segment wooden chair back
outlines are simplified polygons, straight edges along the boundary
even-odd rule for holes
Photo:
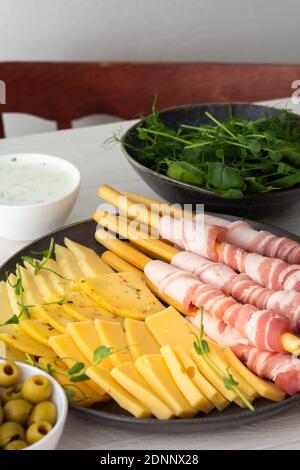
[[[57,122],[58,129],[65,129],[71,127],[71,121],[88,115],[101,113],[115,115],[125,119],[138,117],[142,113],[149,113],[155,95],[158,95],[158,109],[186,103],[215,102],[229,102],[234,101],[247,102],[280,98],[290,96],[293,92],[291,85],[293,81],[300,78],[300,65],[244,64],[202,63],[141,63],[69,62],[1,62],[0,67],[0,79],[6,84],[6,104],[0,104],[0,137],[4,136],[2,113],[27,113]]]

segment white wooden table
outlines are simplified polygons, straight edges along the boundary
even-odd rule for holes
[[[248,425],[225,430],[173,435],[160,433],[153,434],[121,430],[116,426],[109,426],[73,412],[69,413],[64,433],[60,443],[60,449],[139,449],[143,450],[152,449],[262,449],[300,449],[300,404],[291,410],[282,413],[274,417]],[[111,136],[113,130],[121,127],[125,131],[133,122],[123,122],[78,129],[0,140],[0,154],[16,152],[36,152],[52,154],[69,160],[78,167],[82,175],[82,186],[79,198],[73,211],[65,224],[89,218],[99,203],[97,195],[97,187],[102,183],[110,184],[121,190],[137,191],[150,196],[156,195],[143,183],[124,158],[118,145],[108,152],[102,145],[105,139]],[[300,203],[284,213],[266,220],[278,226],[300,235]],[[25,244],[0,239],[0,263]],[[293,108],[300,113],[300,105]],[[285,99],[280,104],[286,104]]]

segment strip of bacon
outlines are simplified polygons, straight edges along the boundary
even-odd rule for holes
[[[147,278],[158,288],[160,292],[168,296],[174,300],[182,304],[187,311],[191,311],[196,307],[198,308],[203,307],[212,315],[216,318],[222,320],[227,324],[237,329],[240,334],[251,342],[251,344],[261,349],[272,351],[283,351],[282,342],[282,335],[287,332],[291,332],[290,323],[288,319],[267,310],[260,310],[253,306],[248,304],[244,305],[240,304],[234,299],[223,294],[222,291],[210,285],[202,283],[194,274],[183,271],[173,266],[158,260],[155,260],[148,263],[145,267],[144,271]]]
[[[219,261],[229,266],[236,271],[241,273],[245,273],[255,281],[268,289],[281,290],[295,290],[300,292],[300,265],[291,265],[279,259],[275,258],[266,257],[256,253],[250,253],[244,249],[236,245],[224,241],[219,243],[220,240],[227,238],[229,227],[221,227],[204,223],[204,218],[199,216],[192,220],[184,218],[176,219],[169,216],[163,216],[160,221],[160,226],[159,230],[162,238],[169,240],[182,249],[192,252],[216,262]]]
[[[216,248],[216,242],[221,239],[223,239],[227,230],[225,227],[220,227],[203,223],[203,219],[197,218],[197,220],[189,220],[184,218],[178,219],[168,216],[163,216],[160,221],[160,233],[163,238],[171,241],[176,245],[184,250],[188,250],[205,257],[213,261],[218,261],[218,254]]]
[[[181,251],[173,257],[171,261],[172,265],[182,270],[191,272],[197,276],[202,282],[212,285],[222,290],[225,295],[229,295],[244,304],[248,303],[254,305],[260,309],[266,309],[287,317],[290,321],[292,330],[300,334],[300,293],[296,291],[289,291],[283,290],[277,291],[265,288],[253,280],[247,274],[237,274],[231,267],[221,263],[215,263],[199,255],[186,251]]]
[[[293,290],[300,291],[300,265],[291,265],[279,259],[265,257],[256,253],[250,253],[241,248],[226,242],[222,242],[219,246],[218,253],[218,260],[223,263],[229,266],[236,271],[241,273],[243,272],[249,275],[256,282],[269,289],[280,290]]]
[[[246,222],[242,220],[231,222],[215,216],[205,215],[205,223],[212,224],[227,228],[226,234],[224,231],[224,241],[238,246],[250,252],[254,252],[272,258],[278,258],[291,264],[300,264],[300,244],[286,237],[279,237],[267,231],[260,231],[253,228]]]
[[[251,370],[258,376],[272,380],[282,390],[289,395],[294,395],[300,392],[300,360],[290,354],[286,353],[273,352],[260,350],[247,343],[239,334],[235,329],[225,324],[222,320],[218,320],[214,318],[206,311],[204,311],[203,320],[204,331],[206,335],[219,344],[223,348],[230,347],[232,350],[247,366]],[[189,319],[193,325],[199,328],[200,322],[200,315],[198,312],[197,316],[189,317]]]

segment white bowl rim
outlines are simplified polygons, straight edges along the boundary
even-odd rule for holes
[[[25,363],[17,361],[14,361],[20,369],[26,369],[32,373],[32,375],[38,375],[40,374],[46,376],[51,382],[53,386],[59,394],[59,398],[62,404],[62,410],[55,423],[51,431],[44,437],[40,440],[35,443],[30,445],[22,450],[33,450],[37,447],[39,447],[42,442],[44,442],[53,436],[57,430],[60,424],[64,428],[64,423],[66,419],[68,411],[68,401],[64,391],[60,384],[49,374],[43,370]],[[0,358],[0,362],[4,362],[6,361]]]
[[[22,209],[31,209],[37,207],[44,207],[49,206],[65,199],[72,194],[77,191],[80,186],[81,182],[81,174],[78,168],[74,164],[63,158],[54,155],[32,152],[12,152],[7,154],[0,154],[0,159],[7,156],[12,155],[21,156],[19,155],[28,156],[34,156],[34,158],[42,157],[47,158],[53,161],[58,161],[72,171],[74,175],[76,180],[73,185],[72,189],[62,196],[51,200],[39,203],[29,204],[0,204],[0,209]]]

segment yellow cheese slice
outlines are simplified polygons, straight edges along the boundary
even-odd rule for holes
[[[181,363],[172,349],[170,345],[166,345],[161,347],[160,351],[166,363],[168,369],[179,389],[192,407],[199,411],[203,411],[207,412],[211,410],[211,404],[204,395],[200,391],[189,376],[183,367]]]
[[[32,277],[33,281],[35,284],[39,292],[42,299],[47,299],[55,296],[58,295],[49,279],[48,273],[44,270],[40,270],[36,275],[34,272],[34,267],[27,262],[25,260],[24,264],[27,270],[28,270]]]
[[[96,319],[95,321],[95,325],[99,339],[99,345],[103,345],[111,348],[115,351],[110,356],[110,360],[113,365],[116,366],[122,363],[133,360],[130,353],[130,348],[127,341],[124,331],[120,324]]]
[[[25,353],[21,351],[11,347],[9,345],[2,341],[0,341],[0,359],[8,359],[6,360],[25,362],[26,358]],[[0,327],[0,332],[3,333],[13,334],[14,333],[16,329],[16,325],[12,324],[8,324],[10,325],[5,325]]]
[[[27,305],[38,305],[43,303],[43,300],[37,287],[35,281],[34,275],[33,275],[27,270],[22,266],[20,266],[20,270],[22,279],[22,284],[24,288],[24,300]]]
[[[85,277],[79,266],[76,258],[71,251],[64,247],[60,245],[56,244],[55,249],[56,260],[62,274],[65,278],[70,279],[77,281]]]
[[[93,363],[95,349],[101,344],[95,325],[92,321],[85,321],[83,322],[77,322],[69,323],[67,329],[68,332],[71,336],[77,346],[89,361],[89,362]],[[112,364],[108,357],[101,361],[101,367],[111,370],[112,368]]]
[[[193,331],[192,325],[187,322],[183,316],[172,307],[168,307],[160,312],[147,317],[145,321],[148,327],[159,344],[162,346],[169,343],[172,347],[180,344],[188,351],[190,351],[196,338],[194,336],[191,332]]]
[[[177,345],[173,349],[181,363],[184,368],[189,376],[197,386],[201,392],[205,395],[212,404],[220,411],[224,409],[229,405],[229,401],[224,398],[213,386],[200,372],[197,366],[190,356],[183,347],[182,345]]]
[[[133,271],[139,273],[143,278],[144,276],[143,272],[128,262],[126,261],[116,254],[110,251],[105,251],[102,255],[101,257],[103,261],[115,271],[118,272],[128,272]]]
[[[2,332],[1,331],[5,331],[5,327],[0,327],[0,339],[12,348],[25,353],[35,356],[55,357],[56,355],[53,350],[49,347],[42,344],[38,342],[34,339],[19,330],[16,325],[8,325],[13,328],[11,328],[10,333]]]
[[[96,304],[93,306],[81,305],[69,299],[69,296],[67,301],[61,305],[62,310],[72,317],[76,320],[82,321],[100,319],[117,322],[123,325],[124,319],[102,308]],[[81,294],[78,292],[74,292],[71,294]]]
[[[164,358],[159,354],[150,354],[139,357],[135,362],[136,368],[148,385],[154,389],[159,397],[168,405],[176,416],[183,418],[192,417],[196,415],[199,411],[191,406],[186,399],[177,386],[166,365]]]
[[[208,343],[211,356],[215,364],[216,364],[225,374],[227,370],[233,377],[238,384],[238,386],[240,389],[246,396],[250,401],[252,401],[259,396],[255,388],[246,380],[244,378],[238,371],[232,368],[223,351],[215,342],[206,337],[205,338]]]
[[[54,259],[48,259],[44,266],[46,269],[39,271],[45,273],[53,290],[58,296],[62,297],[65,293],[69,283],[73,281],[69,278],[65,278],[62,273],[58,264]],[[47,301],[47,296],[46,299]]]
[[[16,294],[13,285],[15,285],[17,281],[17,279],[15,275],[11,273],[8,277],[8,279],[6,283],[7,293],[9,300],[11,309],[13,314],[15,315],[19,315],[20,311],[20,307],[17,302],[20,302],[20,296]]]
[[[168,419],[173,418],[174,414],[170,407],[164,402],[142,377],[135,366],[132,362],[128,362],[118,365],[112,369],[111,374],[115,380],[138,400],[144,404],[152,413],[157,419]]]
[[[59,373],[52,373],[52,375],[65,390],[74,392],[74,396],[69,398],[68,400],[71,404],[82,407],[88,407],[98,402],[107,401],[107,396],[105,395],[100,396],[91,388],[84,382],[81,382],[77,384],[70,382],[70,377],[63,375]],[[39,364],[45,367],[49,364],[55,370],[61,370],[66,371],[68,370],[62,361],[57,358],[55,359],[43,358],[39,358]]]
[[[68,249],[73,253],[77,260],[79,266],[85,277],[89,278],[98,277],[107,274],[113,273],[113,270],[105,263],[101,259],[97,253],[91,249],[65,238],[65,243]]]
[[[143,319],[148,315],[158,312],[163,309],[163,305],[158,300],[149,289],[138,273],[132,272],[126,273],[116,273],[102,276],[97,279],[89,279],[80,282],[78,287],[81,289],[101,306],[111,312],[124,317],[128,317],[138,319]]]
[[[274,384],[271,382],[264,380],[257,376],[248,369],[237,357],[230,349],[225,349],[224,354],[226,358],[234,370],[238,372],[253,388],[255,388],[259,395],[263,396],[263,397],[273,401],[280,401],[284,399],[285,393],[281,390]]]
[[[62,334],[60,335],[52,336],[49,340],[49,344],[69,369],[73,367],[76,362],[81,362],[85,364],[86,368],[91,366],[91,364],[76,345],[72,338],[69,334]],[[104,390],[91,380],[88,380],[83,382],[93,389],[97,394],[101,396],[105,394]]]
[[[60,333],[66,333],[68,323],[73,322],[74,318],[69,315],[62,310],[61,305],[48,305],[38,309],[33,309],[32,316],[34,315],[35,318],[39,318],[48,323]]]
[[[197,365],[200,371],[223,396],[230,402],[234,401],[238,402],[236,393],[232,390],[226,388],[221,376],[204,358],[203,356],[197,354],[193,347],[191,351],[191,356]]]
[[[127,343],[130,347],[130,352],[134,360],[145,354],[159,354],[160,350],[160,346],[157,342],[152,334],[144,322],[136,320],[130,318],[126,318],[124,324],[125,332]]]
[[[34,319],[28,319],[20,322],[17,329],[19,329],[40,343],[45,344],[43,345],[48,346],[48,339],[52,336],[59,334],[60,333],[47,323],[40,320]]]
[[[8,320],[13,314],[13,310],[10,303],[7,291],[7,287],[5,282],[1,280],[0,285],[0,324],[2,324]]]
[[[137,418],[146,418],[152,415],[151,411],[131,394],[120,385],[112,376],[108,370],[96,365],[95,367],[89,367],[85,373],[96,383],[105,390],[105,392],[111,396],[119,405],[122,408],[126,410],[130,413]]]

